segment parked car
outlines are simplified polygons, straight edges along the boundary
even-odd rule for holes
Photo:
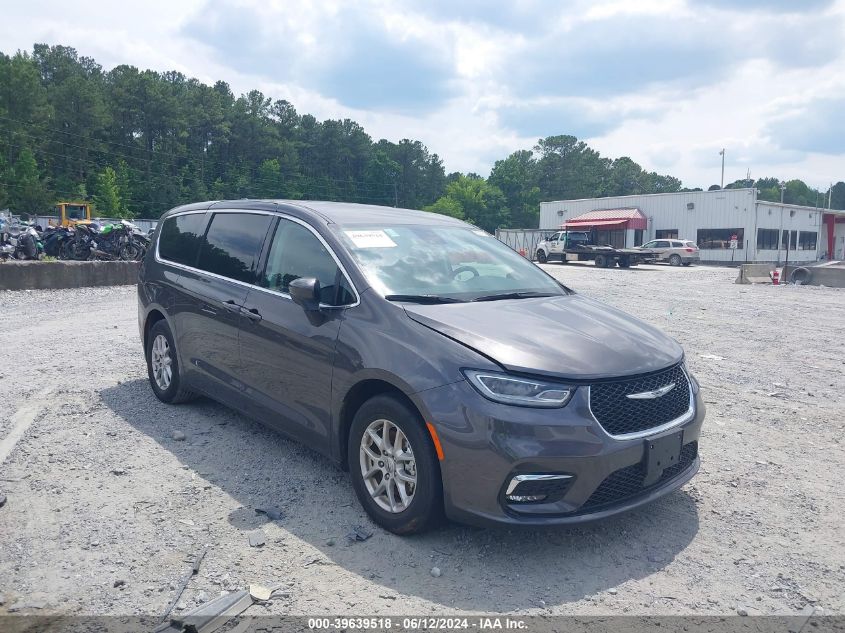
[[[190,204],[166,212],[140,269],[138,317],[152,391],[163,402],[176,404],[204,394],[292,436],[348,468],[357,497],[373,520],[391,532],[406,534],[426,530],[443,516],[473,524],[579,524],[641,506],[684,485],[699,469],[698,441],[705,410],[697,381],[689,373],[680,344],[655,328],[620,311],[574,292],[485,232],[454,218],[417,211],[346,203],[245,201]]]
[[[655,239],[644,244],[637,248],[652,251],[657,254],[657,261],[669,264],[675,266],[689,266],[694,263],[699,263],[700,259],[699,249],[695,242],[690,240],[670,239]]]

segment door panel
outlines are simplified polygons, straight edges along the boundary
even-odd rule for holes
[[[354,298],[345,288],[345,279],[324,244],[306,227],[293,221],[281,218],[268,251],[266,266],[259,282],[263,289],[250,290],[245,302],[239,344],[243,380],[251,413],[289,434],[299,437],[318,450],[327,450],[331,431],[331,386],[336,343],[344,312],[343,307],[326,307],[318,312],[307,312],[292,301],[287,292],[289,281],[302,277],[314,277],[320,281],[322,303],[338,305],[353,303]]]
[[[231,281],[209,276],[197,271],[182,270],[180,274],[180,282],[184,301],[179,314],[177,343],[187,381],[211,395],[220,395],[222,400],[231,401],[240,389],[241,384],[237,377],[240,371],[238,359],[238,330],[241,318],[239,310],[247,295],[248,287]]]
[[[241,318],[241,308],[249,290],[249,285],[257,280],[257,268],[272,216],[257,213],[216,211],[209,214],[209,222],[199,248],[194,267],[183,269],[179,275],[186,306],[180,312],[177,337],[177,345],[188,382],[212,396],[235,406],[240,406],[243,391],[239,376],[241,369],[239,362],[238,334]]]
[[[247,406],[252,414],[281,430],[312,444],[319,451],[330,435],[330,419],[331,384],[336,342],[340,327],[342,310],[334,310],[325,315],[310,315],[286,296],[252,289],[245,300],[245,309],[252,317],[243,319],[239,339],[240,359]]]

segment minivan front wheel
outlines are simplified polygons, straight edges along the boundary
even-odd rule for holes
[[[364,403],[355,415],[350,432],[348,448],[348,460],[353,486],[360,501],[371,518],[382,527],[396,534],[410,534],[424,531],[435,525],[442,515],[442,492],[439,467],[433,447],[418,413],[398,398],[381,394]]]
[[[148,367],[148,376],[151,388],[158,399],[166,403],[174,404],[189,401],[196,397],[194,393],[182,387],[182,384],[173,336],[166,321],[162,319],[153,324],[147,336],[146,358]]]

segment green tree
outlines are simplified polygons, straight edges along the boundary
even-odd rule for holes
[[[832,188],[831,195],[829,199],[830,203],[830,208],[841,210],[845,209],[845,182],[839,181]]]
[[[539,225],[539,214],[540,190],[538,183],[538,167],[537,162],[530,150],[520,150],[513,153],[505,159],[496,161],[487,182],[499,188],[505,197],[511,218],[510,222],[513,227],[534,228]]]
[[[49,206],[51,197],[39,172],[38,165],[32,153],[28,148],[24,148],[18,156],[11,171],[11,179],[9,197],[10,207],[15,211],[31,214],[45,213]]]
[[[423,210],[448,216],[459,219],[465,219],[465,216],[461,204],[456,200],[447,196],[443,196],[431,205],[427,205]]]
[[[464,219],[492,233],[496,228],[508,225],[509,215],[504,195],[499,189],[478,176],[461,176],[447,186],[446,195],[425,209]]]
[[[98,214],[108,217],[117,218],[129,216],[128,211],[121,199],[120,191],[116,171],[111,167],[106,167],[97,175],[94,199]]]

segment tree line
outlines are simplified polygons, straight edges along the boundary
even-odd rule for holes
[[[357,123],[349,119],[319,121],[311,114],[300,114],[288,100],[273,100],[255,89],[236,98],[228,84],[219,80],[212,87],[175,71],[161,73],[122,64],[108,71],[70,47],[36,44],[31,53],[0,54],[0,207],[31,214],[48,212],[55,201],[89,201],[103,217],[156,217],[177,204],[207,199],[270,198],[338,200],[425,209],[466,219],[490,231],[498,227],[537,227],[540,200],[683,191],[680,179],[647,171],[628,157],[608,159],[573,136],[561,135],[542,139],[531,149],[520,150],[496,162],[487,179],[475,174],[447,173],[442,159],[418,140],[375,140]],[[787,183],[783,201],[813,206],[828,195],[796,180]],[[755,181],[762,199],[780,200],[779,180],[770,178]],[[845,208],[845,182],[833,187],[833,208]],[[748,186],[746,180],[728,186]]]

